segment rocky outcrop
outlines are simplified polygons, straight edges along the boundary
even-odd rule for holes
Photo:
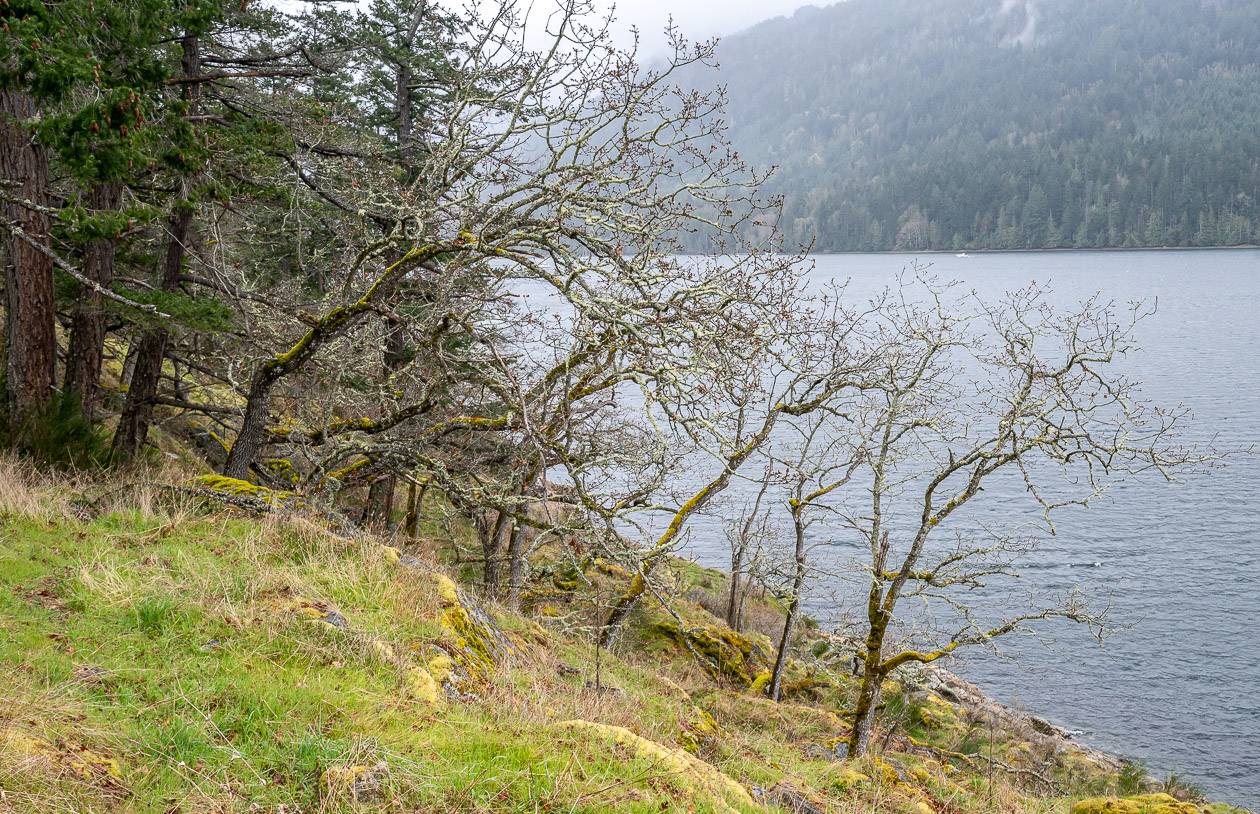
[[[1029,739],[1039,741],[1056,753],[1073,752],[1104,769],[1111,772],[1118,772],[1123,766],[1122,759],[1077,742],[1070,732],[1042,718],[994,701],[975,685],[946,670],[934,667],[923,667],[916,678],[918,685],[951,703],[994,720],[1008,730],[1026,733]]]
[[[1126,797],[1106,797],[1085,799],[1076,803],[1071,810],[1071,814],[1201,814],[1202,808],[1192,803],[1178,800],[1168,794],[1162,793],[1155,793]]]

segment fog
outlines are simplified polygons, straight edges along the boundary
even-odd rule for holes
[[[640,34],[640,43],[646,56],[658,55],[664,47],[665,41],[662,31],[671,14],[680,31],[691,40],[733,33],[769,18],[792,13],[795,9],[808,4],[807,0],[693,0],[683,3],[672,0],[620,0],[616,3],[617,35],[624,42],[630,42],[630,29],[635,26]],[[605,7],[613,6],[612,2],[606,2]]]

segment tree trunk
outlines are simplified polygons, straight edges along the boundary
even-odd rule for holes
[[[413,482],[410,487],[408,512],[405,523],[407,538],[414,543],[419,537],[419,523],[428,484],[418,486]]]
[[[852,719],[852,729],[848,745],[850,758],[863,756],[868,752],[878,709],[880,703],[884,676],[878,668],[872,669],[870,664],[864,664],[862,683]]]
[[[116,455],[124,459],[134,457],[143,446],[146,440],[163,363],[170,334],[166,328],[156,328],[143,333],[137,348],[126,401],[114,435],[113,448]],[[192,220],[192,210],[185,200],[180,200],[168,223],[169,237],[163,261],[160,286],[163,291],[175,291],[179,286],[185,249]]]
[[[379,531],[387,531],[390,527],[392,520],[393,497],[396,490],[397,476],[392,472],[386,472],[371,483],[363,517],[363,526]],[[409,357],[409,350],[406,327],[400,323],[391,322],[387,327],[382,356],[383,373],[387,382],[394,373],[405,365]],[[385,413],[387,408],[382,404],[381,413]]]
[[[48,246],[50,227],[49,215],[38,207],[46,206],[48,193],[48,163],[45,149],[33,140],[24,123],[37,113],[33,97],[14,89],[0,90],[0,178],[11,184],[5,195],[27,202],[29,206],[7,200],[0,201],[0,211],[11,229],[20,230],[23,236],[7,230],[5,279],[7,318],[6,390],[10,420],[17,426],[45,407],[52,397],[56,362],[55,308],[52,258],[36,246]]]
[[[137,349],[127,397],[113,440],[113,450],[120,458],[131,458],[144,446],[147,435],[170,331],[162,327],[144,333]],[[168,222],[169,235],[160,270],[160,289],[171,293],[178,289],[193,217],[193,208],[190,202],[193,179],[187,177],[182,183],[180,197],[175,203]],[[194,79],[200,75],[200,54],[198,37],[186,33],[182,40],[182,64],[185,77]],[[183,94],[190,115],[198,114],[201,91],[200,83],[193,81],[185,84]]]
[[[605,649],[610,648],[620,627],[629,616],[648,587],[647,581],[659,559],[654,559],[643,563],[639,573],[634,576],[627,590],[612,606],[599,632],[599,645]]]
[[[223,468],[223,474],[229,478],[246,479],[251,465],[261,451],[265,439],[272,387],[276,378],[275,369],[265,363],[255,372],[248,392],[244,415],[241,426]]]
[[[793,504],[793,515],[795,538],[794,569],[790,601],[768,691],[769,697],[778,702],[781,698],[782,692],[782,679],[795,622],[797,618],[806,575],[806,552],[805,521],[802,513],[804,504],[796,500]]]
[[[386,473],[375,478],[370,484],[363,515],[363,526],[378,532],[385,532],[389,530],[392,517],[396,477],[393,473]]]
[[[782,694],[782,679],[786,664],[786,658],[799,608],[799,594],[790,602],[774,664],[772,670],[771,679],[766,693],[772,700],[777,701],[781,700]]]
[[[873,587],[867,639],[865,644],[866,650],[862,660],[862,682],[857,702],[852,715],[852,728],[849,741],[849,757],[857,757],[867,754],[880,701],[883,680],[886,676],[883,666],[883,646],[888,619],[874,598],[883,594],[877,587]]]
[[[725,618],[726,623],[732,630],[739,631],[741,626],[739,597],[742,562],[742,548],[738,547],[732,549],[730,581]]]
[[[89,419],[94,418],[99,397],[99,388],[106,324],[106,314],[101,293],[83,287],[79,294],[72,319],[65,375],[65,392],[78,399],[84,413]],[[84,275],[106,289],[113,281],[117,237],[94,237],[86,246],[83,269]],[[113,212],[121,205],[122,184],[116,182],[101,182],[94,187],[89,196],[89,206],[95,212]]]
[[[509,574],[508,581],[508,604],[513,607],[519,607],[521,595],[526,577],[526,530],[524,525],[520,523],[513,523],[509,538],[508,549]]]
[[[501,570],[503,555],[503,535],[507,525],[507,515],[503,512],[496,512],[493,523],[487,518],[479,523],[483,556],[483,587],[487,596],[496,596],[502,583]]]

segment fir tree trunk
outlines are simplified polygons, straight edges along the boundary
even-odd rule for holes
[[[65,375],[65,391],[79,400],[85,415],[90,418],[94,417],[99,396],[98,386],[101,372],[106,324],[106,314],[101,293],[84,288],[80,292],[72,319]],[[112,284],[117,241],[113,236],[91,239],[86,248],[83,267],[83,274],[106,289]],[[116,182],[103,182],[94,187],[89,196],[89,205],[95,212],[115,211],[120,206],[122,185]]]
[[[7,223],[5,283],[7,318],[6,396],[10,419],[16,426],[45,407],[52,397],[56,362],[55,310],[52,259],[37,247],[48,247],[50,223],[47,213],[40,208],[47,204],[48,168],[46,151],[34,140],[24,124],[37,113],[33,98],[17,89],[0,90],[0,177],[12,184],[0,204],[0,210]]]

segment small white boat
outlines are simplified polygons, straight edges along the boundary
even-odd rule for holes
[[[967,258],[971,255],[965,252],[962,252],[955,255],[958,258]]]

